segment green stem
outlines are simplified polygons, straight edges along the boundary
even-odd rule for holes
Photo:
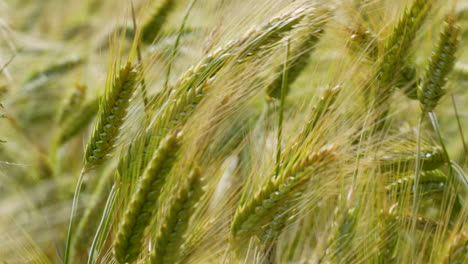
[[[276,165],[276,171],[275,176],[276,178],[279,174],[281,158],[281,144],[284,116],[284,108],[286,92],[285,91],[288,84],[288,62],[290,54],[290,42],[288,39],[288,43],[286,48],[286,52],[285,61],[283,69],[283,77],[281,87],[281,93],[279,111],[278,129],[277,138],[277,142]]]
[[[78,179],[77,185],[76,185],[74,193],[70,217],[68,229],[66,241],[66,245],[65,250],[63,264],[69,264],[70,260],[70,256],[71,242],[73,233],[73,229],[74,219],[76,215],[78,209],[79,197],[86,172],[85,172],[84,168],[83,168]]]
[[[191,0],[184,15],[181,26],[180,27],[178,33],[172,52],[166,74],[164,86],[164,91],[167,91],[167,89],[171,73],[173,61],[177,53],[178,48],[183,30],[185,27],[186,22],[191,11],[193,7],[197,0]]]

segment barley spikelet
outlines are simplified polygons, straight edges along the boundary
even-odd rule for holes
[[[144,242],[144,234],[151,221],[156,209],[161,189],[165,182],[167,176],[176,160],[177,154],[179,147],[180,135],[170,135],[162,141],[160,146],[140,179],[138,186],[125,213],[117,234],[114,246],[115,259],[120,263],[124,263],[131,262],[137,259],[142,249]]]
[[[418,99],[417,90],[418,92],[417,81],[418,83],[416,68],[410,63],[406,63],[402,68],[400,72],[397,80],[395,84],[395,86],[403,90],[403,91],[408,98],[413,100],[417,100]]]
[[[288,75],[288,82],[284,90],[287,95],[290,87],[304,70],[309,63],[311,54],[315,48],[316,43],[318,42],[322,35],[326,24],[326,20],[322,18],[319,22],[312,19],[304,18],[305,22],[301,22],[297,27],[304,27],[306,32],[299,32],[298,36],[302,34],[305,36],[299,36],[303,39],[296,45],[292,48],[290,61],[286,63]],[[276,72],[276,77],[268,86],[266,90],[267,92],[267,99],[279,99],[281,96],[282,79],[283,79],[282,73],[285,69],[285,62],[277,67]]]
[[[77,108],[80,108],[86,96],[87,85],[77,84],[75,87],[74,91],[72,93],[66,101],[58,118],[58,123],[63,123],[67,118],[71,116],[72,113],[76,111]]]
[[[151,254],[149,263],[153,264],[174,263],[178,263],[181,256],[183,241],[184,243],[184,237],[187,231],[190,219],[197,205],[203,194],[203,185],[200,176],[200,172],[196,169],[190,174],[188,183],[184,185],[176,197],[174,197],[169,206],[168,212],[156,236],[154,249]]]
[[[132,96],[136,88],[138,75],[137,68],[129,62],[120,71],[118,77],[117,75],[112,86],[106,93],[105,97],[103,98],[97,120],[92,134],[86,147],[85,154],[85,171],[105,161],[111,153],[119,136],[121,127],[127,114],[127,110]]]
[[[414,0],[410,8],[405,10],[403,15],[384,44],[383,55],[378,64],[378,70],[377,75],[379,82],[380,89],[377,100],[384,103],[389,96],[389,89],[393,80],[397,77],[399,70],[402,66],[402,62],[404,62],[418,30],[424,22],[424,20],[428,13],[432,0]]]
[[[446,19],[444,28],[440,36],[438,44],[433,53],[426,71],[418,89],[418,96],[421,104],[421,108],[424,113],[431,112],[435,107],[445,92],[444,87],[447,80],[447,75],[452,71],[455,60],[455,56],[459,43],[460,28],[455,23],[455,18],[449,15]]]
[[[332,112],[335,103],[342,89],[340,85],[334,87],[325,89],[323,92],[322,96],[316,106],[312,110],[309,117],[307,122],[299,134],[299,140],[303,140],[314,130],[321,119],[325,118],[325,115]]]
[[[149,130],[140,134],[137,139],[128,147],[127,154],[122,156],[119,161],[119,171],[121,174],[131,178],[139,175],[146,166],[151,158],[152,154],[164,136],[175,129],[183,127],[188,118],[194,113],[210,86],[206,84],[196,88],[190,89],[185,93],[167,103],[158,116]],[[130,161],[128,157],[133,157]]]
[[[166,22],[169,15],[173,10],[175,6],[176,0],[165,0],[162,4],[158,6],[148,20],[144,22],[141,30],[141,39],[143,42],[150,43],[156,38],[161,31],[162,28]]]
[[[86,127],[88,126],[96,115],[99,109],[99,103],[97,99],[96,99],[83,103],[81,108],[70,115],[63,123],[59,141],[60,144],[64,144],[77,135]]]
[[[234,239],[249,237],[255,235],[271,222],[274,217],[278,215],[278,210],[285,204],[294,199],[296,194],[300,193],[305,186],[305,184],[312,176],[313,172],[326,162],[334,158],[334,146],[327,146],[311,154],[300,162],[288,167],[279,177],[272,177],[258,193],[250,200],[240,206],[235,216],[231,227],[231,231]]]

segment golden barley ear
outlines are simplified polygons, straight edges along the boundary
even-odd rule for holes
[[[433,52],[428,64],[428,65],[418,89],[418,95],[422,112],[425,113],[433,111],[441,98],[445,93],[444,87],[447,81],[448,74],[452,71],[455,61],[455,55],[459,45],[460,28],[456,24],[455,17],[451,15],[446,17],[443,31],[441,32],[439,41]]]
[[[120,69],[118,76],[116,76],[110,88],[102,99],[96,123],[85,150],[85,158],[84,171],[88,170],[104,162],[111,155],[121,131],[121,127],[126,117],[131,98],[135,90],[138,83],[138,67],[134,66],[130,61],[125,66]]]

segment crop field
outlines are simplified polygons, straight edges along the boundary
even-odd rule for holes
[[[0,0],[0,264],[355,264],[468,264],[468,0]]]

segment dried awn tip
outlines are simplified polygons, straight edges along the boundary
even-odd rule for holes
[[[204,193],[202,180],[200,178],[200,172],[196,169],[191,172],[188,183],[183,186],[176,197],[174,197],[169,206],[168,212],[156,236],[154,248],[150,256],[149,264],[161,264],[165,263],[170,264],[179,262],[182,255],[184,241],[189,225],[190,219],[196,209],[197,205]]]
[[[181,134],[177,135],[170,135],[163,140],[158,148],[140,180],[137,188],[125,213],[117,234],[114,245],[114,255],[119,264],[130,263],[136,260],[142,251],[145,237],[144,234],[155,214],[160,194],[167,177],[175,162],[180,145],[180,140]]]
[[[455,61],[455,54],[459,45],[460,28],[455,23],[455,18],[452,16],[448,16],[445,21],[444,29],[440,35],[439,41],[435,49],[429,62],[429,65],[418,88],[418,95],[423,113],[431,112],[436,106],[441,98],[445,93],[444,87],[447,81],[448,74],[452,71]]]
[[[120,134],[120,130],[127,114],[127,110],[132,96],[138,83],[138,68],[128,62],[120,71],[111,87],[107,90],[105,95],[101,102],[101,105],[92,135],[89,140],[85,152],[85,170],[89,170],[105,161],[111,153]]]

